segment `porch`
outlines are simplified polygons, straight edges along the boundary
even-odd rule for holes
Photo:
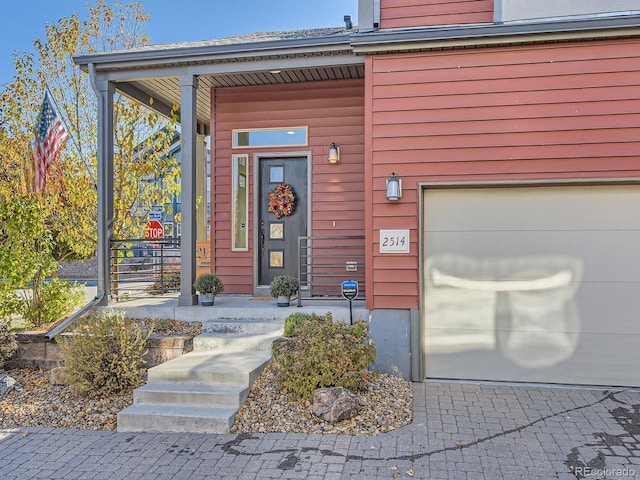
[[[314,313],[322,315],[330,311],[335,321],[343,321],[347,324],[350,320],[350,314],[349,301],[342,299],[302,299],[302,307],[297,307],[294,301],[290,307],[277,307],[275,299],[245,295],[225,294],[217,295],[214,306],[208,307],[179,305],[179,293],[173,293],[164,295],[131,299],[112,304],[125,310],[128,316],[132,318],[145,318],[170,319],[184,321],[199,321],[204,323],[222,320],[235,321],[239,323],[243,321],[283,321],[289,315],[293,313]],[[357,299],[352,302],[353,312],[353,320],[368,320],[369,313],[365,306],[365,301]]]
[[[283,273],[294,275],[289,257],[296,247],[295,243],[281,248],[269,247],[269,240],[289,242],[301,235],[364,235],[364,58],[353,54],[347,28],[332,28],[281,33],[257,34],[232,39],[149,47],[81,56],[74,59],[90,76],[98,101],[98,296],[103,305],[113,297],[109,257],[113,233],[114,96],[116,91],[165,115],[174,117],[173,106],[180,105],[178,119],[181,130],[181,224],[179,305],[187,307],[197,304],[193,283],[197,274],[197,252],[201,249],[210,252],[209,270],[224,278],[226,292],[240,294],[262,294],[258,287],[269,285],[269,277],[259,274],[268,269],[284,269]],[[303,225],[301,232],[271,231],[260,211],[266,204],[266,190],[274,185],[261,186],[259,181],[266,175],[258,167],[273,159],[290,166],[295,160],[307,169],[291,175],[300,182],[296,187],[297,204],[295,224]],[[286,133],[300,126],[310,133],[304,142],[257,146],[231,140],[234,131],[285,129]],[[207,175],[210,175],[210,216],[204,208],[196,209],[197,197],[206,198]],[[341,146],[340,166],[327,162],[329,144]],[[207,173],[205,136],[210,136],[210,169]],[[241,204],[243,214],[236,213]]]

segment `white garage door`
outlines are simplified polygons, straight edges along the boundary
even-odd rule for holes
[[[427,378],[448,378],[604,385],[640,385],[640,185],[588,186],[552,186],[431,189],[424,190],[424,300],[424,354],[425,370]]]

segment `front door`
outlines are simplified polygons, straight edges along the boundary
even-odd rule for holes
[[[295,157],[293,158],[276,158],[260,159],[258,238],[258,264],[259,268],[258,281],[259,285],[269,285],[275,276],[286,275],[297,276],[298,237],[307,235],[308,190],[307,157]],[[273,212],[269,211],[269,195],[276,188],[287,191],[290,186],[294,197],[292,212],[287,216],[288,210],[275,207],[279,214],[280,218]]]

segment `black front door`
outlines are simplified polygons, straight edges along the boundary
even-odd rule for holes
[[[260,159],[260,178],[258,232],[258,244],[259,285],[269,285],[275,276],[286,275],[297,276],[298,237],[307,235],[308,188],[307,173],[307,158],[278,158]],[[279,219],[274,212],[269,211],[269,194],[274,192],[274,188],[286,189],[290,186],[294,197],[293,210],[290,215],[283,215]]]

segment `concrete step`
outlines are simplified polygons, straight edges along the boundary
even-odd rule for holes
[[[216,303],[213,307],[191,306],[177,306],[172,310],[175,320],[191,321],[195,320],[205,322],[212,320],[223,321],[227,320],[246,321],[250,322],[259,319],[263,321],[278,321],[283,322],[286,317],[294,313],[315,313],[321,316],[331,311],[334,320],[348,323],[350,318],[349,305],[347,300],[317,305],[306,305],[297,308],[294,301],[290,307],[277,307],[275,300],[269,301],[257,301],[245,300],[246,307],[227,306],[230,299],[224,297],[219,300],[216,296]],[[368,320],[369,313],[362,302],[358,302],[353,308],[353,319]],[[141,311],[135,315],[142,315]]]
[[[193,347],[194,351],[236,351],[241,350],[264,351],[270,352],[273,341],[281,336],[283,329],[277,329],[276,331],[260,334],[234,333],[204,333],[198,336],[193,339]]]
[[[118,432],[182,432],[205,433],[228,433],[233,423],[235,415],[248,396],[251,386],[271,359],[271,343],[282,333],[282,326],[280,322],[246,321],[241,323],[248,325],[248,332],[239,324],[225,320],[213,328],[227,332],[204,334],[194,339],[194,351],[148,369],[148,383],[134,391],[134,404],[118,414]]]
[[[145,385],[135,390],[133,395],[134,403],[163,405],[200,406],[207,407],[226,407],[236,409],[246,401],[250,387],[242,385],[215,385],[192,383],[182,384],[153,382]]]
[[[205,383],[223,385],[251,385],[269,362],[271,357],[270,352],[252,351],[235,351],[218,353],[206,351],[194,351],[149,369],[148,374],[148,382],[171,383]]]
[[[250,321],[257,318],[260,318],[267,321],[272,320],[283,320],[287,315],[296,311],[294,307],[285,308],[277,307],[275,300],[272,302],[256,302],[255,306],[251,305],[243,307],[226,306],[223,301],[218,302],[217,296],[215,305],[210,307],[194,306],[181,306],[174,309],[175,320],[193,321],[224,320],[230,319],[237,320]]]
[[[228,433],[233,423],[238,407],[205,407],[174,405],[165,405],[137,403],[121,411],[117,416],[117,432],[138,432],[161,433],[169,432],[210,433]]]
[[[234,334],[258,335],[278,332],[282,333],[284,322],[283,320],[267,320],[257,319],[245,320],[224,319],[208,320],[202,322],[202,333]]]

